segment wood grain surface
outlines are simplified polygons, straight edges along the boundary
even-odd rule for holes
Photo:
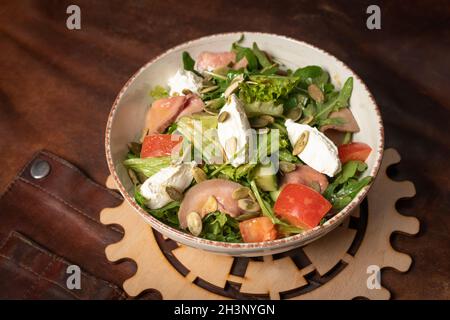
[[[328,51],[349,65],[365,81],[381,108],[386,134],[386,146],[396,148],[402,156],[402,162],[388,170],[392,178],[413,181],[417,190],[416,198],[398,201],[397,207],[402,214],[418,216],[421,222],[421,231],[416,239],[402,235],[393,236],[393,247],[412,255],[414,263],[407,275],[398,276],[394,270],[383,270],[383,283],[397,299],[450,299],[450,183],[449,179],[450,137],[449,123],[450,117],[450,5],[448,1],[257,1],[97,1],[59,1],[3,0],[0,5],[0,159],[0,193],[34,152],[43,148],[62,156],[81,168],[96,181],[103,183],[108,175],[104,154],[104,130],[109,110],[119,89],[140,66],[165,50],[184,41],[213,33],[244,30],[278,33],[309,42]],[[370,31],[366,27],[366,7],[373,3],[379,3],[382,13],[381,30]],[[71,3],[81,6],[82,22],[81,30],[71,31],[66,28],[66,9]]]

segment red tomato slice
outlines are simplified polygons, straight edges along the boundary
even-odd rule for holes
[[[275,226],[272,222],[270,218],[266,217],[259,217],[240,222],[239,225],[240,231],[243,238],[244,242],[262,242],[271,240],[275,240],[277,237],[277,232]]]
[[[345,163],[352,160],[365,161],[368,157],[372,150],[370,146],[364,143],[357,142],[353,142],[355,143],[352,143],[341,145],[338,148],[339,157],[342,163]]]
[[[287,184],[282,190],[274,206],[274,210],[277,215],[294,225],[301,228],[312,228],[318,225],[320,221],[331,208],[332,207],[331,203],[320,194],[310,187],[300,184]]]
[[[172,154],[172,150],[176,147],[181,143],[183,138],[179,135],[165,134],[152,134],[145,137],[142,145],[141,154],[141,158],[154,157],[167,156]]]

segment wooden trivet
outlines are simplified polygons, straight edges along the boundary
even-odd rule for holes
[[[413,261],[409,255],[395,251],[390,244],[390,237],[393,232],[397,231],[413,235],[419,231],[419,221],[414,217],[407,217],[398,213],[395,208],[396,201],[401,198],[412,197],[415,193],[414,185],[409,181],[397,182],[389,179],[386,173],[387,167],[400,161],[400,155],[393,149],[387,149],[379,173],[367,197],[343,224],[322,238],[301,248],[295,249],[285,253],[257,258],[246,258],[217,255],[178,244],[155,231],[146,223],[132,207],[125,202],[115,208],[106,208],[101,213],[101,221],[105,224],[119,224],[125,229],[125,235],[120,242],[107,246],[105,251],[108,259],[112,261],[129,258],[135,261],[138,267],[135,275],[123,283],[124,290],[132,297],[147,289],[158,289],[165,299],[350,299],[361,297],[372,299],[389,299],[390,293],[386,288],[368,289],[367,280],[371,274],[368,270],[368,266],[389,267],[394,268],[401,272],[406,272]],[[115,188],[113,180],[110,176],[106,184],[110,188]]]

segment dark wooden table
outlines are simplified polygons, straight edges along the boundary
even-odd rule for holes
[[[394,235],[392,241],[394,248],[412,255],[414,263],[408,274],[400,275],[394,270],[383,270],[383,283],[397,299],[450,299],[450,183],[449,179],[450,137],[450,6],[448,1],[376,1],[381,7],[381,30],[370,31],[366,27],[366,7],[374,1],[207,1],[56,1],[9,0],[0,3],[0,192],[4,191],[19,170],[35,151],[44,148],[62,156],[81,168],[96,181],[103,183],[108,175],[104,154],[104,130],[110,106],[121,87],[140,66],[164,50],[187,40],[214,33],[245,30],[278,33],[306,41],[329,51],[354,69],[368,85],[380,106],[384,121],[387,147],[395,147],[403,157],[402,162],[389,170],[392,177],[399,180],[407,179],[415,182],[417,197],[399,201],[396,206],[403,214],[417,216],[421,222],[421,231],[417,237]],[[66,7],[74,3],[81,7],[81,30],[71,31],[66,28]]]

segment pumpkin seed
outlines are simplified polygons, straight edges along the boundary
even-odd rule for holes
[[[131,169],[128,169],[128,174],[131,180],[134,185],[139,185],[140,183],[138,177],[137,177],[135,172]]]
[[[249,120],[251,127],[256,128],[261,128],[266,127],[269,123],[269,121],[267,119],[260,116],[258,117],[250,118]]]
[[[242,199],[238,200],[238,207],[246,213],[253,213],[258,212],[260,211],[260,207],[258,203],[250,199],[246,198],[247,199]]]
[[[180,201],[183,199],[183,195],[180,191],[175,188],[171,186],[166,186],[165,190],[166,192],[172,200],[176,201]]]
[[[200,183],[206,180],[207,180],[207,176],[205,172],[201,169],[197,167],[195,167],[192,169],[192,173],[194,178],[197,183]]]
[[[225,111],[224,111],[220,113],[218,117],[218,122],[221,123],[225,122],[229,117],[230,116],[229,112]]]
[[[250,199],[251,199],[255,202],[257,202],[256,196],[254,195],[253,191],[249,190],[249,195]]]
[[[205,106],[204,109],[205,112],[211,115],[218,115],[218,112],[216,111],[211,110],[206,107],[208,106]]]
[[[236,91],[238,88],[240,83],[238,82],[234,82],[230,84],[227,88],[224,93],[224,97],[226,98]]]
[[[295,144],[293,150],[292,154],[294,155],[298,155],[299,154],[303,151],[306,146],[308,142],[309,136],[309,131],[306,130],[302,132],[302,133]]]
[[[310,183],[310,187],[316,191],[320,193],[321,193],[321,189],[320,185],[317,181],[313,181],[311,182]]]
[[[183,95],[187,95],[192,94],[192,91],[188,89],[183,89],[182,91]]]
[[[195,236],[199,236],[202,230],[202,220],[199,214],[198,213],[193,211],[188,214],[186,220],[187,218],[187,225],[190,232]]]
[[[220,102],[220,98],[216,99],[209,100],[205,102],[204,111],[212,115],[216,115],[219,113],[219,109],[223,106],[222,105]]]
[[[314,117],[310,115],[311,116],[308,116],[301,121],[302,124],[309,124],[314,118]]]
[[[212,85],[214,86],[208,86],[203,88],[198,92],[202,94],[214,91],[220,87],[216,85]]]
[[[201,211],[202,215],[205,215],[218,210],[218,204],[216,198],[213,196],[209,196],[207,200],[204,204]]]
[[[235,218],[238,221],[242,221],[247,220],[258,217],[260,213],[259,212],[255,212],[253,213],[245,213]]]
[[[137,175],[137,177],[140,182],[140,184],[144,183],[147,179],[147,175],[146,177],[142,172],[138,172]]]
[[[236,153],[237,149],[237,139],[236,137],[232,137],[228,139],[225,144],[226,153],[231,155],[232,156]]]
[[[205,74],[212,76],[214,78],[220,79],[223,80],[227,80],[227,77],[226,76],[219,73],[214,72],[219,69],[217,69],[213,72],[209,71],[204,71],[204,75]],[[218,70],[217,72],[219,72]],[[220,72],[222,72],[221,70]]]
[[[275,123],[273,122],[275,121],[274,117],[273,117],[269,115],[261,115],[260,117],[267,120],[269,124]]]
[[[314,84],[310,84],[308,87],[308,93],[312,99],[319,103],[322,103],[324,100],[324,95],[320,88],[316,85]]]
[[[230,68],[226,66],[222,66],[224,67],[219,67],[213,70],[213,73],[217,75],[226,76]]]
[[[250,189],[246,187],[242,187],[235,189],[232,194],[232,198],[235,200],[239,200],[245,198],[249,196]]]
[[[294,171],[296,169],[296,165],[293,163],[292,163],[285,161],[280,161],[279,165],[280,169],[283,173],[288,173]]]
[[[144,128],[142,132],[142,134],[139,141],[142,143],[143,142],[145,138],[149,133],[150,132],[148,128]]]
[[[299,120],[302,115],[302,109],[298,107],[296,107],[287,111],[286,116],[288,118],[294,121],[295,121]]]

